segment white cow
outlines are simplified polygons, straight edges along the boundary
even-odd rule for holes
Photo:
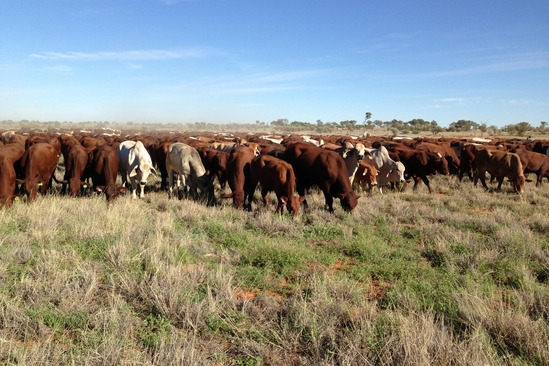
[[[198,199],[198,194],[197,189],[200,189],[201,193],[207,195],[208,204],[212,203],[214,197],[213,192],[213,184],[214,174],[208,175],[197,150],[193,147],[181,142],[177,142],[170,145],[166,157],[166,167],[168,174],[169,198],[173,197],[174,183],[174,173],[178,173],[177,189],[179,189],[180,182],[184,189],[189,188],[195,200]]]
[[[121,143],[117,149],[117,154],[119,158],[119,171],[121,175],[123,185],[125,185],[129,179],[131,183],[132,193],[133,198],[137,198],[137,182],[139,182],[140,188],[139,197],[143,197],[144,193],[144,189],[148,178],[151,173],[157,174],[154,168],[149,154],[141,141],[134,141],[128,140]]]
[[[390,183],[404,183],[405,181],[404,174],[405,168],[403,163],[395,161],[391,159],[387,150],[383,145],[374,143],[376,148],[365,148],[365,153],[371,156],[366,161],[371,161],[378,170],[377,182],[381,194],[383,193],[382,189]]]

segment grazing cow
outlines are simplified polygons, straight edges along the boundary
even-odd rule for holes
[[[404,183],[405,179],[404,175],[405,167],[403,163],[393,160],[389,155],[389,153],[385,146],[378,142],[374,142],[372,145],[373,148],[365,148],[365,153],[371,157],[366,160],[372,162],[378,170],[378,176],[377,180],[380,193],[383,193],[383,187],[385,187],[389,184],[400,183]]]
[[[476,149],[476,144],[466,144],[461,147],[460,164],[459,174],[458,175],[459,181],[462,181],[464,175],[466,174],[472,182],[473,178],[473,163],[475,155]]]
[[[363,191],[370,193],[373,186],[377,185],[377,181],[378,171],[374,164],[368,161],[361,160],[355,173],[352,180],[352,185],[353,187],[357,186],[362,188]]]
[[[300,204],[306,197],[298,197],[295,191],[296,180],[292,166],[288,163],[280,159],[267,155],[262,155],[253,159],[251,166],[251,170],[249,190],[249,196],[252,198],[258,182],[261,184],[261,195],[266,206],[268,205],[268,193],[274,191],[277,197],[278,203],[276,212],[282,214],[285,205],[290,214],[297,215]]]
[[[8,208],[12,206],[15,197],[16,175],[12,160],[5,156],[0,154],[0,209],[4,208],[4,207]]]
[[[87,167],[89,150],[79,144],[71,147],[67,155],[67,160],[65,160],[65,180],[58,182],[64,185],[69,185],[72,197],[76,197],[82,188],[87,188],[85,181],[87,177]]]
[[[24,190],[28,197],[28,202],[35,201],[39,188],[42,195],[45,194],[48,188],[51,187],[51,182],[57,166],[58,160],[61,152],[52,144],[44,142],[39,142],[31,145],[25,152],[21,159],[21,167],[25,173],[24,180],[18,180],[18,183],[23,185]]]
[[[0,146],[0,209],[4,207],[11,207],[15,198],[16,180],[16,173],[14,167],[14,163],[20,159],[25,152],[24,146],[18,143],[12,143]]]
[[[524,191],[525,177],[523,173],[523,167],[520,158],[517,154],[503,151],[482,149],[476,152],[474,162],[475,167],[474,178],[474,184],[477,185],[479,178],[484,188],[488,189],[485,180],[485,175],[487,171],[491,176],[496,178],[498,183],[497,190],[500,190],[503,182],[504,178],[508,178],[517,193],[523,193]]]
[[[63,181],[68,181],[70,178],[70,170],[66,167],[68,159],[69,151],[73,146],[77,145],[81,145],[79,141],[71,135],[64,134],[57,137],[61,145],[60,149],[63,156],[63,161],[65,165],[65,172],[64,177],[62,182],[62,187],[60,193],[65,195],[67,187],[67,182],[63,183]]]
[[[227,165],[229,157],[228,152],[216,150],[206,147],[198,150],[202,160],[205,169],[209,171],[209,175],[217,176],[221,189],[225,188],[227,180]]]
[[[335,152],[323,149],[308,143],[296,143],[288,145],[285,153],[285,160],[291,164],[296,175],[297,183],[297,190],[300,196],[305,196],[305,189],[313,186],[317,186],[323,191],[327,208],[329,212],[333,212],[333,198],[339,198],[342,208],[348,212],[352,211],[356,206],[359,198],[352,189],[343,158]],[[305,199],[302,204],[307,208],[307,202]]]
[[[137,198],[137,182],[139,182],[140,188],[139,197],[144,197],[144,189],[147,182],[147,179],[151,173],[156,174],[156,170],[154,169],[150,155],[141,141],[135,141],[127,140],[118,145],[117,152],[119,159],[119,169],[122,179],[122,184],[126,185],[129,177],[131,184],[133,198]]]
[[[89,148],[93,148],[106,144],[106,140],[102,138],[93,137],[89,136],[83,136],[80,141],[81,144],[85,147]]]
[[[155,143],[150,147],[151,153],[151,159],[153,163],[157,168],[160,173],[161,177],[161,184],[160,189],[165,191],[168,187],[167,181],[168,179],[168,173],[166,167],[166,158],[169,147],[173,142],[169,141],[164,141]]]
[[[119,168],[119,159],[115,149],[106,144],[97,147],[89,154],[88,163],[88,174],[91,178],[95,190],[100,193],[105,193],[107,202],[111,203],[118,195],[126,192],[126,187],[116,187],[116,181]]]
[[[451,174],[459,174],[460,170],[460,160],[456,153],[454,149],[448,145],[440,145],[431,143],[421,142],[422,143],[415,144],[414,147],[417,150],[438,153],[445,158],[448,162],[448,166]]]
[[[398,155],[401,162],[404,164],[406,173],[408,176],[413,178],[414,182],[413,190],[416,190],[421,179],[427,187],[430,194],[433,192],[427,175],[433,175],[439,173],[446,175],[450,173],[449,171],[448,162],[441,154],[424,151],[420,151],[402,146],[395,149],[395,151]]]
[[[240,208],[251,209],[251,198],[249,195],[250,175],[251,169],[250,169],[252,160],[255,156],[255,152],[252,148],[245,146],[239,146],[232,151],[227,162],[227,177],[231,193],[222,197],[225,198],[232,198],[235,208]]]
[[[195,200],[199,199],[197,189],[200,189],[202,195],[206,195],[209,205],[213,200],[213,176],[208,175],[197,150],[193,147],[181,142],[177,142],[170,145],[166,157],[166,167],[168,174],[169,197],[173,197],[174,181],[174,173],[177,173],[182,184],[185,190],[189,188]]]
[[[523,166],[525,175],[529,173],[533,173],[537,175],[536,186],[540,186],[544,177],[547,177],[549,180],[549,156],[536,152],[526,150],[523,146],[512,150],[512,152],[516,153],[520,158],[521,162]]]

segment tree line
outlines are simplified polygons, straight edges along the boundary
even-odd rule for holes
[[[0,129],[31,130],[87,129],[94,130],[100,129],[119,130],[144,130],[148,131],[161,130],[171,131],[178,130],[212,131],[219,132],[265,132],[282,133],[305,132],[322,134],[333,133],[369,133],[375,130],[382,130],[393,135],[420,134],[430,134],[435,135],[447,132],[496,136],[504,134],[518,136],[526,136],[532,134],[549,134],[549,128],[546,121],[541,121],[537,127],[525,121],[500,127],[483,123],[479,123],[469,120],[460,120],[450,123],[448,127],[441,126],[435,121],[427,121],[423,119],[413,119],[409,121],[405,121],[394,119],[390,121],[372,120],[372,113],[366,112],[364,120],[359,124],[357,120],[346,120],[338,122],[325,122],[319,119],[315,123],[299,121],[290,121],[284,117],[267,123],[257,120],[254,124],[248,123],[236,123],[222,124],[206,122],[178,123],[148,123],[99,121],[71,122],[24,120],[18,121],[6,120],[0,121]]]

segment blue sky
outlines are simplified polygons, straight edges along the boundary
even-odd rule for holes
[[[240,123],[270,122],[280,118],[303,122],[356,120],[361,123],[366,112],[372,112],[372,119],[406,121],[416,118],[436,120],[442,127],[461,119],[499,126],[526,121],[537,127],[540,121],[549,121],[549,1],[471,1],[417,0],[400,1],[200,0],[4,0],[0,5],[0,120],[85,121],[185,123],[189,122]]]

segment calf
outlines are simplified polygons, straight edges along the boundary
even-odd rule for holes
[[[227,181],[227,165],[229,157],[229,153],[222,151],[217,150],[206,147],[198,150],[204,166],[204,168],[211,173],[209,173],[212,177],[217,176],[221,189],[224,189]]]
[[[356,186],[361,187],[363,191],[371,192],[371,188],[377,184],[377,180],[378,172],[377,168],[372,163],[368,161],[362,160],[359,164],[357,169],[353,177],[352,183],[353,187]]]
[[[297,215],[300,204],[305,198],[297,196],[295,192],[296,181],[294,171],[290,164],[280,159],[267,155],[261,155],[253,160],[251,164],[251,170],[249,190],[249,196],[252,197],[258,182],[261,184],[261,195],[266,206],[268,205],[268,193],[274,191],[277,197],[278,203],[276,212],[282,214],[285,204],[290,214]]]
[[[365,148],[365,154],[370,157],[365,161],[371,162],[378,170],[378,176],[377,180],[380,193],[383,193],[383,187],[385,187],[389,184],[400,183],[405,183],[404,172],[405,174],[405,167],[403,163],[393,160],[389,155],[387,148],[378,142],[374,142],[373,148]]]

